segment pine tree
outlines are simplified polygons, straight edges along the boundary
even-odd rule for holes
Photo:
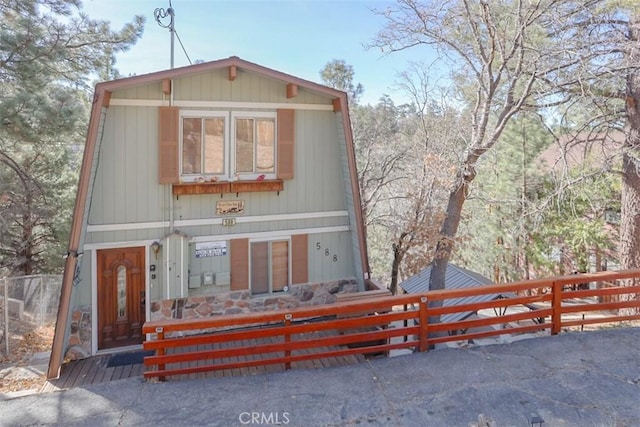
[[[78,152],[82,150],[86,128],[88,107],[90,103],[89,84],[103,69],[114,53],[129,48],[141,35],[145,19],[138,17],[118,31],[111,30],[107,21],[93,20],[83,13],[80,0],[0,0],[0,11],[3,24],[0,28],[0,166],[0,231],[0,267],[15,275],[60,271],[62,247],[66,244],[77,177]]]

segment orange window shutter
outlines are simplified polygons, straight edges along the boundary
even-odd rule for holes
[[[292,284],[297,284],[308,283],[308,237],[307,233],[302,235],[293,235],[291,238],[292,274]]]
[[[158,153],[159,177],[159,183],[164,184],[179,183],[179,109],[176,107],[159,107],[159,149]]]
[[[249,243],[248,239],[235,239],[230,241],[230,256],[231,278],[230,290],[234,291],[241,290],[245,290],[249,288],[249,265],[248,261],[249,257]]]
[[[291,109],[277,109],[277,144],[278,170],[277,175],[278,179],[293,179],[294,175],[294,153],[295,131],[295,110]]]

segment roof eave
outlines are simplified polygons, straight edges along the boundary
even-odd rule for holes
[[[310,81],[266,67],[241,59],[237,56],[233,56],[228,58],[166,70],[98,83],[96,87],[96,91],[100,90],[113,91],[131,87],[148,84],[160,81],[164,79],[174,79],[204,72],[222,69],[226,67],[235,66],[241,69],[259,74],[289,83],[293,83],[303,88],[334,98],[342,97],[345,93],[339,90]]]

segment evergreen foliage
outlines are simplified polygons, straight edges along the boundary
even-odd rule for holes
[[[112,55],[131,46],[142,34],[144,18],[138,17],[118,31],[111,30],[107,21],[94,20],[83,14],[80,0],[0,0],[1,25],[0,33],[0,270],[13,275],[60,272],[71,220],[79,162],[86,132],[92,79],[114,76]]]

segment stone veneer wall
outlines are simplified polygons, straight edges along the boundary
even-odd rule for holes
[[[150,321],[172,319],[201,318],[218,315],[283,310],[299,307],[336,303],[336,294],[358,292],[358,286],[355,278],[351,278],[332,282],[292,285],[289,291],[261,296],[251,297],[249,290],[227,292],[215,295],[180,298],[151,302]],[[71,322],[68,349],[65,357],[69,360],[76,360],[91,356],[91,338],[92,330],[90,306],[74,307]]]
[[[91,317],[91,306],[81,306],[79,307],[75,307],[72,313],[68,346],[69,347],[65,357],[70,360],[76,360],[88,357],[91,355],[91,336],[92,332]]]
[[[292,285],[289,291],[261,296],[251,296],[249,290],[235,291],[215,295],[180,298],[151,302],[151,321],[172,319],[203,318],[218,315],[248,313],[252,312],[284,310],[299,307],[336,303],[336,294],[356,292],[358,288],[356,279],[346,279],[332,282]]]

